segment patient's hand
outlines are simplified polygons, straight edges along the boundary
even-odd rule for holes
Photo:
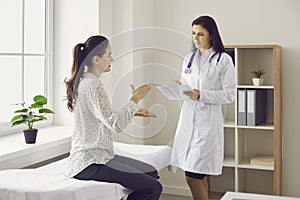
[[[153,113],[152,113],[145,109],[141,108],[134,114],[134,116],[149,117],[156,118],[156,115]]]
[[[137,103],[146,96],[147,96],[151,89],[151,87],[147,84],[143,84],[145,85],[139,86],[139,87],[135,89],[135,88],[132,84],[131,87],[132,91],[132,95],[130,99],[131,100],[135,102],[136,103]]]

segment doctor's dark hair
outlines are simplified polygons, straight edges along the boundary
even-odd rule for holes
[[[107,38],[103,36],[98,35],[96,36],[92,36],[85,41],[84,43],[80,43],[76,45],[73,49],[73,61],[71,71],[71,78],[69,79],[65,79],[64,81],[66,85],[67,105],[68,110],[72,112],[74,110],[74,106],[77,96],[77,91],[79,83],[82,77],[86,67],[91,67],[93,63],[92,62],[92,58],[96,55],[100,57],[104,54],[109,42]]]
[[[192,21],[192,25],[200,25],[208,31],[211,37],[211,44],[215,51],[220,52],[225,52],[225,49],[220,36],[217,25],[215,21],[212,17],[208,16],[201,16]],[[196,51],[196,46],[195,48],[194,42],[192,46],[192,51]]]

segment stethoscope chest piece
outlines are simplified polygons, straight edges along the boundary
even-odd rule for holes
[[[186,68],[184,72],[186,74],[191,74],[192,71],[191,68]]]

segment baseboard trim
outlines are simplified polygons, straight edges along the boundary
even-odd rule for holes
[[[163,188],[163,192],[161,193],[166,194],[173,195],[186,196],[190,197],[192,196],[190,191],[189,188],[179,187],[172,186],[168,185],[164,185]]]

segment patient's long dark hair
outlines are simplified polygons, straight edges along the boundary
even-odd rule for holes
[[[192,25],[200,25],[208,31],[211,37],[211,44],[215,51],[220,52],[225,52],[225,49],[221,38],[219,33],[217,25],[215,21],[212,17],[208,16],[201,16],[193,20]],[[192,44],[192,51],[196,51],[196,48],[193,42]]]
[[[95,55],[100,56],[104,54],[107,47],[109,43],[108,39],[106,37],[98,35],[99,36],[93,36],[87,39],[84,43],[80,43],[76,45],[73,49],[73,62],[71,72],[71,78],[69,79],[65,79],[64,81],[66,85],[67,102],[67,106],[68,110],[72,112],[74,110],[74,106],[78,94],[77,93],[78,86],[81,79],[85,70],[85,67],[91,67],[92,65],[92,59]]]

